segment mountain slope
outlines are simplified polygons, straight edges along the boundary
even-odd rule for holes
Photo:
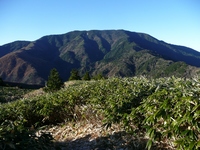
[[[192,49],[186,47],[169,44],[166,43],[146,34],[120,30],[105,30],[103,31],[95,30],[89,31],[75,31],[60,35],[55,35],[45,36],[33,42],[23,41],[18,41],[1,46],[0,47],[0,76],[7,81],[34,84],[44,84],[52,68],[57,68],[63,80],[67,80],[70,74],[71,69],[75,68],[79,69],[81,75],[88,71],[93,75],[100,73],[102,73],[107,76],[123,76],[146,75],[152,77],[158,77],[174,75],[184,77],[190,77],[199,74],[200,60],[200,53]]]
[[[25,46],[26,46],[31,42],[25,41],[16,41],[8,44],[6,44],[2,46],[0,46],[0,57],[1,57],[9,53],[20,49],[24,47]]]

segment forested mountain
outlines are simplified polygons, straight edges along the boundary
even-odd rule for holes
[[[27,41],[18,41],[1,46],[0,47],[0,75],[5,81],[32,84],[44,84],[47,79],[51,69],[56,67],[64,81],[68,79],[71,71],[74,68],[78,69],[82,76],[87,70],[91,75],[95,75],[101,73],[106,76],[119,76],[123,77],[126,76],[145,75],[151,77],[156,77],[171,76],[173,75],[181,77],[191,77],[200,74],[200,53],[190,48],[182,46],[173,45],[159,40],[147,34],[133,32],[122,30],[93,30],[89,31],[75,31],[60,35],[53,35],[45,36],[33,42]]]

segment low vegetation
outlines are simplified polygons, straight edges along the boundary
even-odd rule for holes
[[[0,103],[5,103],[17,100],[24,97],[22,96],[32,91],[32,89],[26,89],[17,87],[13,87],[7,86],[3,85],[5,86],[0,86]]]
[[[46,125],[55,125],[59,123],[64,123],[72,122],[75,124],[82,120],[93,119],[97,116],[101,118],[102,124],[108,129],[113,125],[120,124],[124,129],[128,133],[132,136],[136,136],[141,135],[147,139],[146,148],[150,149],[156,145],[164,145],[172,149],[181,149],[185,150],[200,149],[200,103],[199,99],[200,95],[200,79],[185,79],[172,77],[168,78],[150,79],[143,77],[134,77],[132,78],[111,78],[104,80],[76,81],[56,92],[50,93],[46,93],[42,95],[20,99],[9,103],[0,104],[0,149],[49,149],[55,147],[52,136],[46,133],[37,133]]]

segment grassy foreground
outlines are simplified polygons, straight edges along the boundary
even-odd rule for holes
[[[49,149],[54,147],[52,135],[45,133],[38,134],[38,132],[44,125],[55,125],[59,123],[67,123],[72,122],[76,124],[81,121],[89,119],[95,121],[97,118],[102,121],[103,126],[108,129],[114,125],[119,124],[132,136],[142,135],[147,138],[146,148],[151,149],[154,145],[164,143],[173,148],[178,149],[200,149],[200,81],[197,79],[184,79],[171,77],[171,78],[148,79],[144,77],[134,77],[132,78],[111,78],[106,80],[92,81],[76,81],[57,92],[51,93],[20,99],[16,101],[0,105],[0,149]]]

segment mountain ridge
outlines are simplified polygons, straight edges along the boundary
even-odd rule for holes
[[[175,75],[182,77],[191,77],[199,74],[200,60],[200,53],[190,48],[184,46],[169,44],[163,41],[161,41],[147,34],[134,32],[123,30],[92,30],[88,31],[72,31],[64,34],[44,36],[32,42],[28,41],[17,41],[0,46],[0,76],[6,81],[33,84],[44,84],[52,68],[57,68],[63,80],[67,80],[70,74],[71,69],[76,68],[80,71],[80,75],[84,75],[84,72],[89,71],[91,75],[101,73],[108,77],[113,76],[125,76],[146,75],[152,77],[159,77]]]

